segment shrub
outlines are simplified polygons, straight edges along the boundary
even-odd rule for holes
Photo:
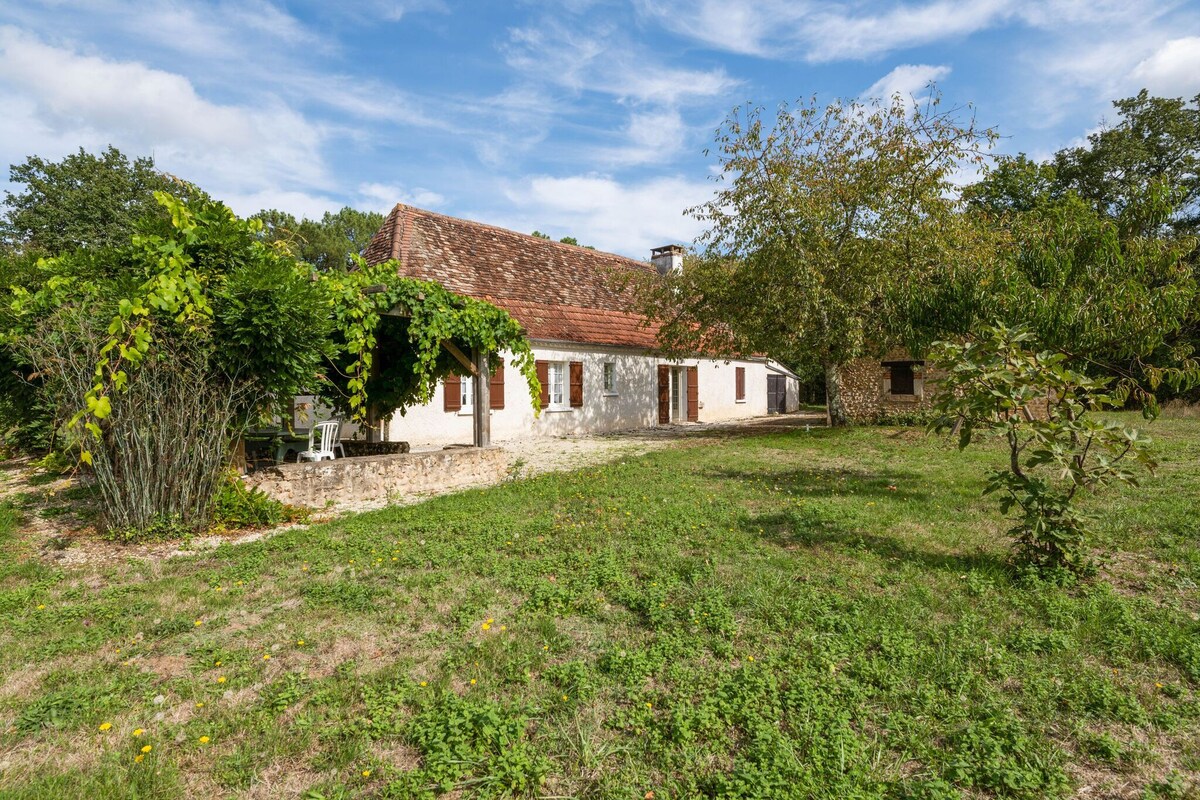
[[[1136,462],[1151,470],[1155,467],[1146,450],[1149,440],[1134,428],[1088,416],[1091,412],[1119,406],[1124,398],[1106,394],[1107,380],[1090,378],[1065,366],[1067,356],[1038,349],[1029,331],[999,325],[985,328],[980,336],[962,343],[940,343],[934,347],[937,366],[946,371],[936,407],[941,417],[933,426],[936,430],[957,429],[960,449],[969,445],[977,434],[1000,437],[1007,445],[1007,466],[992,472],[985,493],[1000,492],[1002,512],[1016,511],[1016,524],[1011,530],[1019,559],[1045,573],[1064,570],[1077,573],[1090,567],[1086,546],[1089,535],[1089,519],[1077,506],[1079,490],[1091,491],[1113,482],[1136,485],[1137,480],[1129,465]]]

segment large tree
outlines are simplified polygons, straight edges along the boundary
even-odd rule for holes
[[[325,212],[320,221],[306,218],[298,220],[291,214],[273,209],[260,211],[255,217],[263,223],[263,235],[269,241],[284,241],[297,258],[322,270],[344,269],[352,265],[354,257],[362,254],[372,237],[383,224],[384,216],[376,212],[365,212],[345,207],[335,213]]]
[[[1168,223],[1178,233],[1200,233],[1200,94],[1193,99],[1153,97],[1144,88],[1137,96],[1114,101],[1119,120],[1089,135],[1086,145],[1061,150],[1055,155],[1056,183],[1059,190],[1072,190],[1102,213],[1115,218],[1120,216],[1156,183],[1172,187],[1175,191]]]
[[[953,181],[960,168],[983,161],[995,135],[964,116],[964,108],[942,109],[935,97],[921,107],[897,96],[888,104],[835,103],[822,108],[815,101],[780,107],[773,120],[759,108],[734,110],[717,132],[716,147],[720,163],[719,187],[712,200],[689,212],[709,225],[683,274],[645,283],[641,293],[643,309],[662,324],[660,339],[666,351],[765,353],[805,371],[824,372],[831,423],[847,422],[841,395],[841,368],[854,358],[886,349],[895,338],[890,322],[892,288],[901,283],[917,284],[951,258],[966,263],[989,253],[967,216],[961,215]]]
[[[34,156],[10,167],[10,181],[22,188],[4,193],[5,214],[0,220],[0,239],[11,256],[27,253],[37,256],[58,256],[84,246],[94,248],[124,246],[144,220],[164,213],[153,197],[156,190],[182,197],[200,195],[195,186],[156,170],[152,157],[139,157],[131,160],[114,147],[110,146],[97,156],[82,149],[57,162]]]

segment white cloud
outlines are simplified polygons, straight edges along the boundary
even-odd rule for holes
[[[357,194],[363,209],[385,213],[399,202],[427,209],[435,209],[445,203],[445,197],[437,192],[420,187],[409,190],[397,185],[370,182],[361,184],[357,187]]]
[[[253,105],[218,104],[201,96],[188,78],[136,62],[110,60],[51,45],[11,27],[0,27],[0,92],[15,98],[27,121],[61,141],[112,143],[132,153],[152,153],[161,168],[189,179],[220,196],[261,190],[265,187],[308,190],[327,188],[331,183],[320,152],[325,133],[300,114],[269,95],[260,95]],[[19,161],[31,153],[12,149],[30,145],[4,139],[0,148],[10,161]]]
[[[887,100],[897,94],[905,98],[921,95],[930,83],[941,81],[950,74],[951,68],[945,65],[903,64],[896,67],[863,91],[861,96],[865,98],[876,98]]]
[[[581,33],[551,21],[536,27],[509,30],[509,42],[502,48],[508,64],[536,82],[546,82],[574,91],[592,91],[607,94],[621,100],[670,104],[707,99],[728,93],[741,84],[720,68],[704,70],[665,67],[649,53],[634,47],[615,28],[593,27]]]
[[[764,57],[799,56],[813,62],[870,59],[896,51],[961,37],[1014,22],[1051,30],[1098,25],[1117,26],[1151,20],[1165,11],[1162,4],[1147,0],[932,0],[892,3],[827,3],[810,0],[638,0],[639,13],[674,32],[695,39],[714,49]]]
[[[688,134],[688,127],[677,110],[665,108],[653,111],[632,113],[626,127],[620,134],[625,141],[622,145],[601,150],[597,154],[597,160],[613,165],[628,166],[666,162],[676,156],[682,149]]]
[[[1140,88],[1147,88],[1151,94],[1175,97],[1193,97],[1200,92],[1200,35],[1169,40],[1149,56],[1138,63],[1132,72],[1132,78]]]
[[[503,209],[468,213],[467,218],[486,220],[517,231],[544,230],[556,237],[574,235],[581,243],[642,259],[648,258],[651,248],[670,243],[689,243],[703,231],[703,224],[683,214],[685,209],[707,201],[714,191],[711,183],[675,177],[659,177],[636,183],[623,183],[605,175],[578,175],[567,177],[534,176],[506,186],[503,193],[507,201]]]

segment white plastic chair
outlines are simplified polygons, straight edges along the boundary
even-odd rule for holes
[[[326,421],[313,426],[310,430],[307,450],[299,453],[297,457],[298,461],[309,461],[332,460],[336,458],[334,451],[335,447],[342,449],[339,439],[340,423],[336,421]],[[317,437],[319,433],[319,448],[317,444]]]

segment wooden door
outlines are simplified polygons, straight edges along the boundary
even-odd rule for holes
[[[699,406],[698,399],[698,367],[687,367],[686,374],[686,419],[690,422],[698,422],[698,417]]]
[[[671,398],[670,385],[671,371],[669,366],[665,365],[659,365],[657,369],[658,371],[658,420],[660,424],[667,424],[670,422],[671,410]]]
[[[786,403],[786,377],[781,375],[768,375],[768,400],[767,409],[768,413],[786,413],[787,408]]]

